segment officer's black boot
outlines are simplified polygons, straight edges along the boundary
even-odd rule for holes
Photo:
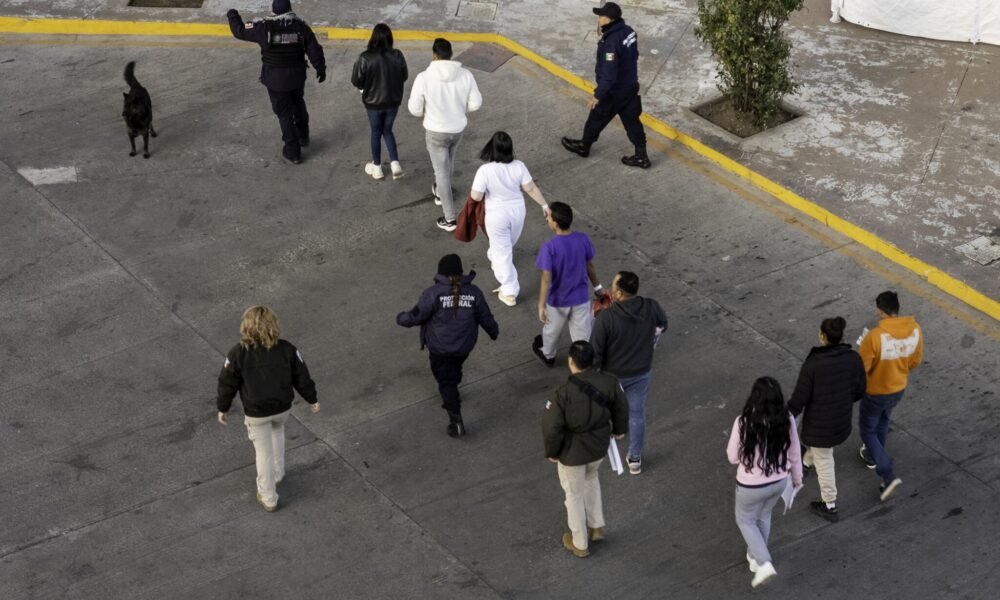
[[[301,150],[297,154],[293,151],[286,145],[282,150],[282,157],[287,161],[297,165],[301,163]]]
[[[622,157],[621,161],[624,165],[646,169],[650,168],[651,162],[648,157],[645,146],[636,146],[634,155]]]
[[[562,146],[567,150],[576,154],[582,157],[588,157],[590,152],[590,144],[585,144],[582,140],[563,137],[561,141]]]
[[[460,411],[449,411],[448,412],[450,423],[447,428],[447,432],[450,437],[457,438],[463,436],[466,432]]]

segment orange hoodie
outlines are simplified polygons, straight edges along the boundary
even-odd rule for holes
[[[867,393],[871,395],[884,395],[898,392],[906,388],[908,373],[921,363],[923,348],[923,335],[920,327],[912,316],[883,317],[877,326],[866,334],[860,342],[858,351],[863,361],[867,376]]]

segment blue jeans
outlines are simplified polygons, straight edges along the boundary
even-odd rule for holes
[[[620,382],[625,393],[629,407],[629,445],[627,457],[640,460],[644,442],[645,424],[645,404],[652,372],[648,371],[646,373],[632,377],[620,378]]]
[[[882,395],[865,395],[861,401],[859,411],[859,423],[860,435],[869,455],[876,464],[876,472],[886,485],[896,478],[896,474],[893,462],[887,453],[885,447],[889,424],[893,409],[902,398],[905,389],[892,394]]]
[[[398,161],[397,145],[392,128],[398,112],[398,106],[388,109],[380,110],[366,109],[371,129],[371,144],[372,162],[376,165],[381,164],[381,139],[384,137],[390,161]]]

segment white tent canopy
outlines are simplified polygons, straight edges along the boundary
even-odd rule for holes
[[[841,18],[859,25],[905,35],[943,40],[979,43],[1000,44],[1000,1],[996,0],[831,0],[832,22],[839,22]]]

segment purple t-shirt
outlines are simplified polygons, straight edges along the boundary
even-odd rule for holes
[[[592,242],[586,234],[579,232],[572,232],[567,235],[556,235],[542,245],[537,256],[536,265],[539,269],[551,272],[552,276],[547,304],[554,307],[567,307],[579,305],[588,302],[590,294],[590,288],[587,270],[587,263],[592,260],[596,252]]]

